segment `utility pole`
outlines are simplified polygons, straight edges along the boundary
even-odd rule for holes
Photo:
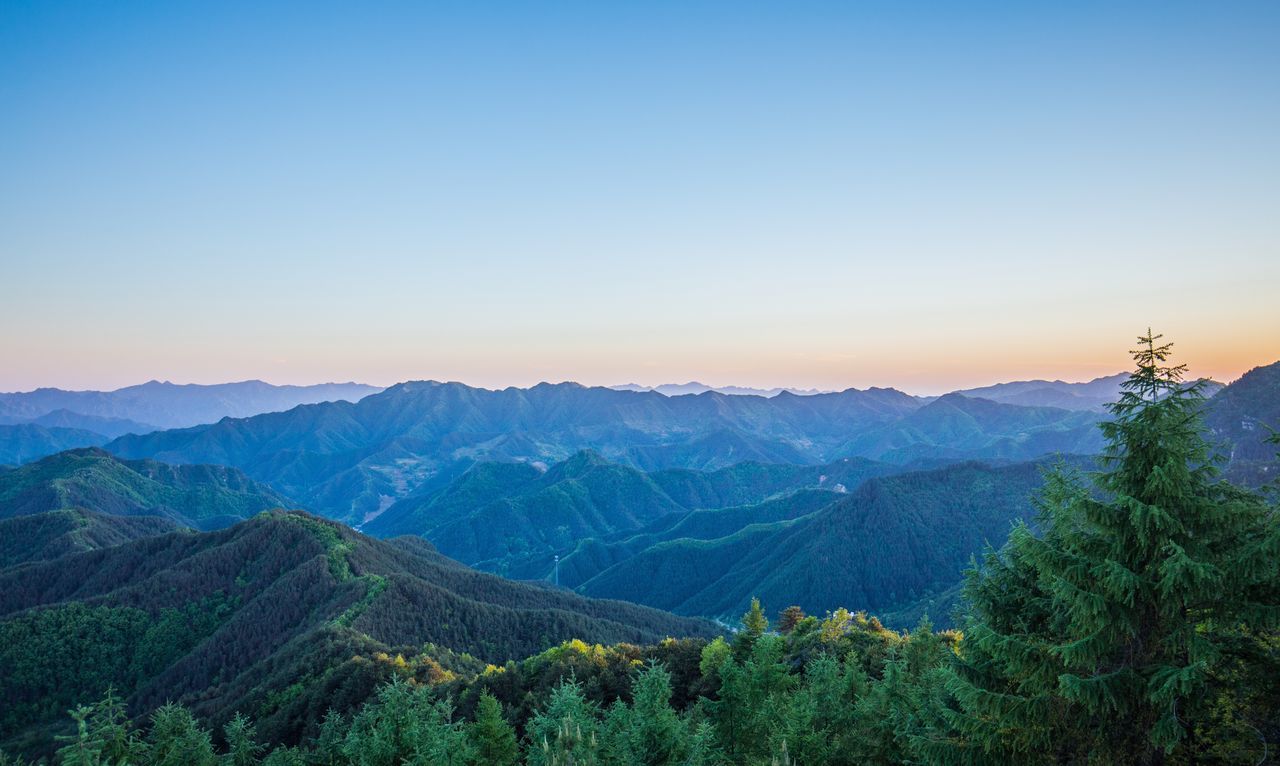
[[[554,577],[555,586],[559,587],[559,565],[560,557],[557,553],[554,557],[555,564]]]

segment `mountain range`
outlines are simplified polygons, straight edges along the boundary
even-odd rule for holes
[[[1093,379],[1086,382],[1072,383],[1059,380],[1037,380],[1006,382],[983,387],[961,390],[954,392],[968,397],[985,399],[1003,403],[1030,406],[1055,407],[1064,409],[1097,412],[1104,412],[1107,405],[1118,400],[1121,392],[1121,384],[1129,377],[1127,372]],[[1204,395],[1211,397],[1224,387],[1222,383],[1207,379],[1202,382]]]
[[[575,638],[593,642],[656,642],[667,636],[711,636],[758,597],[774,609],[793,604],[818,616],[839,606],[874,610],[899,629],[926,615],[947,626],[963,569],[986,545],[999,546],[1014,523],[1034,520],[1034,496],[1049,464],[1090,469],[1100,444],[1096,410],[1009,403],[962,392],[926,400],[889,389],[768,397],[705,393],[675,396],[564,384],[495,391],[426,381],[402,384],[358,400],[305,404],[282,411],[145,434],[125,433],[102,446],[72,449],[0,470],[0,733],[0,745],[28,753],[55,734],[67,708],[113,687],[143,717],[169,698],[188,704],[202,719],[218,726],[238,710],[254,717],[265,740],[292,742],[315,734],[327,709],[350,712],[393,675],[433,684]],[[1223,447],[1227,473],[1257,486],[1274,478],[1276,447],[1265,439],[1280,420],[1280,363],[1253,370],[1214,395],[1206,405],[1206,425]],[[42,414],[46,422],[1,426],[61,439],[80,416],[69,410]],[[1012,388],[987,393],[998,398],[1027,397]]]
[[[1229,478],[1255,487],[1276,480],[1276,456],[1280,446],[1266,441],[1280,429],[1280,363],[1254,368],[1215,395],[1206,414],[1206,425],[1227,461],[1226,466]]]
[[[650,471],[672,468],[714,470],[745,461],[817,465],[848,456],[905,464],[924,459],[1028,459],[1056,451],[1090,451],[1098,448],[1097,414],[1002,404],[953,396],[926,403],[891,388],[802,396],[783,393],[771,398],[710,393],[676,397],[567,384],[543,384],[527,389],[485,390],[454,383],[417,382],[400,384],[355,403],[330,402],[192,428],[120,437],[105,448],[123,457],[232,465],[322,515],[356,524],[368,523],[401,499],[423,493],[477,461],[520,461],[543,465],[559,462],[584,449],[594,450],[608,460]]]
[[[801,389],[785,387],[778,387],[766,389],[738,386],[710,386],[694,380],[683,384],[662,384],[655,386],[644,386],[633,383],[611,386],[615,390],[643,392],[653,391],[668,396],[694,395],[710,392],[714,392],[729,395],[742,395],[772,397],[785,392],[800,396],[834,392],[815,389]]]

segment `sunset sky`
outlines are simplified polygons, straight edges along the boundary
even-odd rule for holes
[[[1128,368],[1127,349],[1148,324],[1171,339],[1195,373],[1227,380],[1280,355],[1280,2],[1249,3],[553,3],[1,3],[0,14],[0,389],[113,388],[156,378],[178,382],[450,379],[491,387],[570,379],[589,384],[684,382],[835,389],[884,385],[924,394],[1027,376],[1083,380]]]

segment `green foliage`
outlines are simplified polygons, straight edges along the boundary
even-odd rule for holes
[[[187,708],[173,704],[166,704],[157,710],[151,717],[151,731],[148,741],[147,763],[153,766],[213,766],[217,763],[212,744],[211,733],[200,726]]]
[[[97,697],[111,688],[131,689],[154,676],[216,629],[226,617],[230,607],[226,597],[215,595],[179,609],[167,608],[154,615],[134,607],[90,606],[76,602],[30,611],[0,622],[0,666],[6,669],[1,685],[8,699],[0,712],[0,735],[9,734],[35,721],[54,717],[79,700]]]
[[[1052,472],[1041,499],[1043,534],[1016,528],[1003,552],[988,554],[983,572],[972,575],[967,595],[974,611],[966,626],[963,660],[946,684],[958,708],[946,715],[952,734],[931,744],[927,750],[941,760],[972,760],[978,753],[1026,762],[1070,760],[1087,756],[1095,763],[1158,764],[1171,754],[1195,759],[1205,750],[1200,734],[1224,690],[1219,685],[1223,664],[1239,652],[1238,629],[1272,631],[1280,621],[1280,602],[1276,592],[1280,531],[1276,517],[1259,498],[1217,480],[1210,450],[1202,435],[1200,388],[1182,383],[1184,368],[1167,364],[1171,349],[1149,333],[1134,354],[1137,365],[1103,430],[1108,442],[1103,469],[1089,487],[1069,471]]]
[[[934,632],[926,619],[910,634],[891,632],[864,614],[843,612],[828,619],[843,629],[824,634],[815,618],[805,618],[787,635],[760,632],[745,659],[737,659],[726,641],[607,647],[571,642],[523,661],[436,686],[396,677],[348,719],[331,711],[315,736],[301,746],[277,746],[261,763],[279,766],[378,766],[394,764],[580,766],[762,766],[788,763],[851,766],[950,763],[1123,763],[1104,749],[1064,752],[1082,743],[1048,742],[1046,751],[1010,757],[998,750],[971,749],[953,724],[965,711],[950,685],[967,664],[954,665],[957,651],[967,653],[958,634]],[[184,708],[168,704],[155,713],[146,745],[131,731],[118,701],[110,697],[100,704],[71,712],[79,730],[62,752],[63,763],[123,764],[124,760],[95,759],[109,741],[135,766],[175,763],[178,751],[191,763],[213,763],[208,735]],[[1275,635],[1254,642],[1255,655],[1218,670],[1240,693],[1216,699],[1216,715],[1200,720],[1200,763],[1258,763],[1272,730],[1249,725],[1254,716],[1274,714],[1279,693],[1269,682],[1279,668]],[[258,762],[250,722],[236,715],[227,723],[223,764]],[[493,689],[533,704],[509,718]],[[470,715],[455,715],[454,699],[474,700]],[[1094,748],[1100,741],[1077,731]],[[614,686],[614,673],[620,671],[623,684]]]
[[[65,555],[119,545],[142,538],[186,530],[168,519],[150,516],[126,517],[81,510],[56,510],[0,520],[0,569],[27,562],[48,561]]]
[[[226,753],[220,761],[225,766],[253,766],[258,763],[258,757],[263,747],[256,742],[256,730],[250,721],[238,712],[224,728],[224,736],[226,744]]]
[[[573,594],[517,583],[467,569],[418,545],[373,540],[335,523],[296,513],[272,512],[217,532],[142,538],[113,547],[0,570],[0,743],[30,755],[51,755],[49,743],[67,709],[115,688],[145,717],[169,699],[192,703],[220,731],[237,710],[252,716],[262,741],[293,745],[315,736],[328,709],[349,715],[394,677],[434,686],[483,669],[485,662],[533,654],[576,635],[602,643],[659,641],[666,635],[710,635],[712,625],[619,602],[594,602]],[[506,705],[526,711],[532,703],[502,698]]]
[[[494,766],[513,766],[517,762],[519,751],[515,731],[504,718],[501,704],[493,695],[486,692],[481,695],[476,711],[475,721],[467,727],[467,735],[474,755],[477,762]]]
[[[600,746],[598,732],[599,726],[599,707],[584,696],[581,686],[575,680],[563,681],[553,689],[544,707],[530,720],[528,728],[530,744],[528,762],[530,766],[569,766],[573,764],[588,766],[597,763]]]
[[[733,647],[735,657],[740,660],[747,658],[751,653],[755,644],[768,628],[768,621],[763,612],[759,599],[753,598],[749,610],[741,617],[742,628],[735,637]]]
[[[364,707],[355,717],[340,750],[352,766],[394,766],[408,762],[434,766],[457,766],[468,763],[471,756],[471,747],[461,722],[453,720],[451,707],[446,701],[434,699],[428,687],[396,679],[380,690],[375,701]]]
[[[146,753],[146,747],[133,729],[126,713],[124,705],[112,689],[108,689],[105,697],[97,703],[79,706],[69,713],[76,725],[75,735],[59,737],[68,743],[58,751],[59,762],[67,766],[105,766],[122,765],[135,762]]]

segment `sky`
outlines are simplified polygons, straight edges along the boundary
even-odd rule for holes
[[[1171,338],[1194,373],[1226,380],[1280,358],[1280,2],[1017,3],[727,3],[33,2],[5,0],[0,18],[0,390],[117,387],[153,379],[206,383],[256,378],[275,382],[454,380],[490,387],[567,380],[596,384],[685,382],[834,389],[880,385],[925,394],[1031,376],[1083,380],[1125,369],[1134,338],[1149,326]]]

